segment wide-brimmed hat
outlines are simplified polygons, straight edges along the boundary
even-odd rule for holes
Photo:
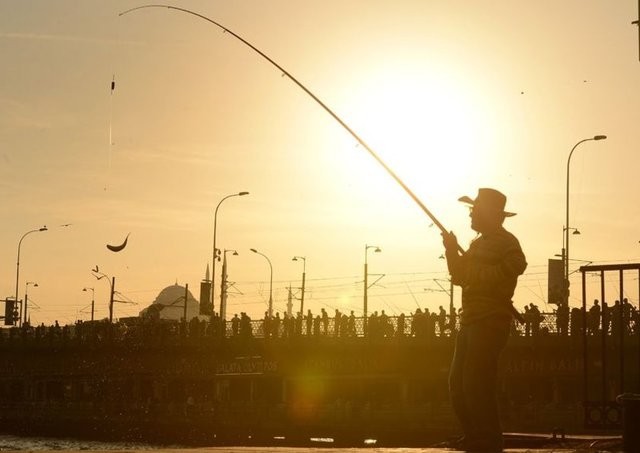
[[[516,215],[516,213],[504,211],[507,199],[506,196],[497,190],[489,188],[479,188],[477,197],[474,199],[468,196],[463,196],[459,198],[459,201],[470,205],[477,208],[503,215],[506,217],[511,217]]]

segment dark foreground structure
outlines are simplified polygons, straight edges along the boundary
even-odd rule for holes
[[[189,323],[134,320],[112,324],[103,321],[60,327],[16,328],[0,330],[0,425],[5,431],[103,439],[136,440],[190,444],[307,444],[310,438],[332,438],[337,445],[361,445],[365,439],[376,439],[378,445],[429,445],[458,432],[448,398],[447,379],[456,327],[452,317],[443,322],[417,314],[412,316],[359,319],[330,318],[306,330],[303,323],[244,320],[237,324],[193,321]],[[637,310],[627,303],[600,310],[598,317],[590,317],[586,304],[566,316],[561,312],[542,314],[525,325],[515,326],[501,362],[499,400],[505,432],[621,434],[625,400],[615,400],[622,393],[640,393],[640,333]],[[604,275],[609,269],[584,269]]]
[[[456,427],[448,400],[447,377],[453,342],[450,335],[424,336],[338,337],[330,335],[259,338],[252,336],[212,337],[188,330],[184,325],[158,322],[127,327],[119,324],[98,323],[46,332],[38,338],[16,328],[11,337],[3,334],[0,346],[0,422],[4,429],[34,433],[186,443],[234,442],[250,438],[260,443],[281,439],[305,441],[311,437],[329,437],[348,444],[371,438],[388,445],[426,444],[455,433]],[[581,432],[587,427],[621,429],[622,411],[614,398],[621,393],[620,339],[600,331],[586,337],[589,350],[590,392],[607,398],[588,408],[583,404],[583,336],[545,333],[512,336],[502,362],[500,400],[505,430],[524,432]],[[624,331],[624,391],[639,392],[638,350],[634,325]],[[600,360],[603,343],[612,358],[605,363]]]

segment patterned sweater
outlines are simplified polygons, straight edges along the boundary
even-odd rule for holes
[[[518,278],[526,269],[527,263],[517,238],[502,227],[497,230],[480,236],[472,242],[468,251],[462,255],[453,250],[447,251],[447,261],[453,284],[460,286],[462,290],[462,309],[461,324],[470,324],[490,316],[496,316],[510,318],[512,312],[511,304]]]

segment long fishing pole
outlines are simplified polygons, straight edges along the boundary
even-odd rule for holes
[[[267,55],[248,41],[228,28],[208,17],[188,9],[169,5],[159,4],[150,4],[136,7],[119,13],[119,17],[138,10],[149,8],[165,8],[189,14],[204,20],[218,27],[231,35],[253,50],[279,70],[312,98],[328,113],[362,146],[366,149],[369,153],[406,192],[440,230],[443,233],[447,235],[448,231],[426,206],[364,140],[357,135],[346,123],[311,91],[290,73]],[[525,321],[513,305],[511,305],[512,313],[521,323]],[[458,249],[461,253],[465,253],[464,249],[458,243]]]
[[[186,13],[195,16],[213,24],[234,37],[253,50],[279,70],[312,98],[344,128],[355,138],[358,143],[366,149],[369,153],[406,192],[440,230],[444,233],[448,232],[444,227],[432,213],[410,189],[392,170],[364,140],[360,137],[334,112],[311,91],[290,73],[272,59],[267,55],[252,44],[225,26],[199,13],[184,8],[168,5],[154,4],[135,7],[120,13],[119,17],[131,12],[147,8],[166,8]],[[459,246],[460,252],[465,251]]]

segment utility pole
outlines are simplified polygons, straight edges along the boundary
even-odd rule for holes
[[[112,277],[110,292],[109,313],[109,323],[112,324],[113,320],[113,306],[114,302],[115,282],[115,277],[116,276]]]
[[[183,317],[185,324],[187,321],[187,312],[188,292],[188,284],[189,283],[185,284],[184,307],[183,310]]]
[[[304,305],[305,291],[306,269],[306,257],[302,256],[295,256],[291,259],[294,261],[302,260],[303,262],[302,285],[300,289],[301,289],[300,303],[300,312],[304,317]]]

